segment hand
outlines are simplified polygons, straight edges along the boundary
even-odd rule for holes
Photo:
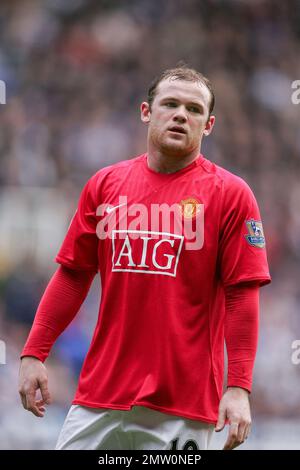
[[[48,380],[46,367],[44,365],[39,359],[29,356],[22,357],[19,374],[19,392],[23,406],[27,410],[32,412],[36,417],[43,417],[45,412],[45,404],[50,404],[51,400],[50,394],[48,390]],[[40,389],[42,399],[36,401],[36,393]]]
[[[251,424],[251,418],[249,398],[249,392],[243,388],[235,387],[228,387],[227,391],[224,394],[220,402],[218,421],[215,430],[216,432],[220,432],[224,428],[226,419],[229,419],[229,431],[226,443],[225,444],[223,450],[231,450],[240,445],[246,440],[250,432]]]

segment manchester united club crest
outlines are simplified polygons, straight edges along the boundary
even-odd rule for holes
[[[265,239],[263,231],[262,222],[260,221],[255,221],[254,219],[250,219],[245,222],[248,230],[248,234],[245,237],[248,243],[252,246],[263,248],[265,247]]]
[[[196,217],[196,215],[201,211],[201,207],[203,205],[195,198],[191,197],[180,201],[180,207],[183,217],[189,219]]]

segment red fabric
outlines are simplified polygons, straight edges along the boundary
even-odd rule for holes
[[[62,266],[60,266],[54,274],[47,287],[41,300],[37,310],[33,325],[21,356],[32,356],[36,357],[42,361],[46,359],[52,346],[57,338],[65,329],[74,318],[85,298],[95,274],[95,272],[73,270]]]
[[[226,310],[225,319],[225,337],[228,360],[228,373],[227,386],[236,386],[244,388],[251,392],[252,382],[252,375],[257,347],[259,319],[259,289],[257,285],[249,286],[230,286],[225,289],[225,306]]]
[[[260,220],[259,210],[252,192],[244,181],[200,156],[187,167],[172,174],[160,174],[148,168],[146,154],[102,169],[89,180],[82,191],[77,210],[56,260],[63,265],[74,269],[100,271],[102,289],[100,310],[94,335],[80,375],[79,383],[73,403],[97,408],[128,409],[135,405],[146,406],[163,412],[212,423],[217,421],[219,402],[223,392],[224,358],[225,287],[249,280],[261,285],[270,281],[265,248],[251,245],[248,241],[247,219]],[[167,230],[160,219],[154,231],[151,210],[154,204],[182,207],[182,201],[196,200],[203,206],[204,216],[204,245],[196,249],[188,250],[185,236],[176,234],[173,220]],[[136,204],[141,204],[148,209],[148,214],[137,223],[138,212],[130,213],[129,209]],[[116,220],[107,237],[102,237],[105,226],[114,216]],[[99,204],[105,204],[111,209],[99,212]],[[120,197],[127,197],[127,209]]]

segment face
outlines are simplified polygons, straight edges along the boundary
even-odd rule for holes
[[[147,102],[143,102],[141,106],[141,118],[143,122],[148,124],[148,142],[149,150],[157,150],[165,154],[172,156],[186,156],[199,153],[201,142],[203,135],[208,135],[211,131],[215,120],[214,116],[209,116],[210,93],[206,86],[199,82],[192,82],[168,78],[162,81],[158,85],[151,109]]]

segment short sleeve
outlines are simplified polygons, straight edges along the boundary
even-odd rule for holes
[[[260,285],[268,284],[271,280],[268,265],[265,238],[259,209],[254,195],[249,187],[242,179],[235,177],[236,179],[228,185],[224,187],[222,212],[221,217],[219,247],[218,266],[222,282],[225,286],[237,284],[244,282],[254,282]]]
[[[97,222],[96,218],[95,189],[95,182],[92,177],[86,184],[81,193],[77,209],[73,217],[62,245],[54,261],[71,268],[83,270],[93,270],[98,271],[98,239],[96,233],[96,228]]]

